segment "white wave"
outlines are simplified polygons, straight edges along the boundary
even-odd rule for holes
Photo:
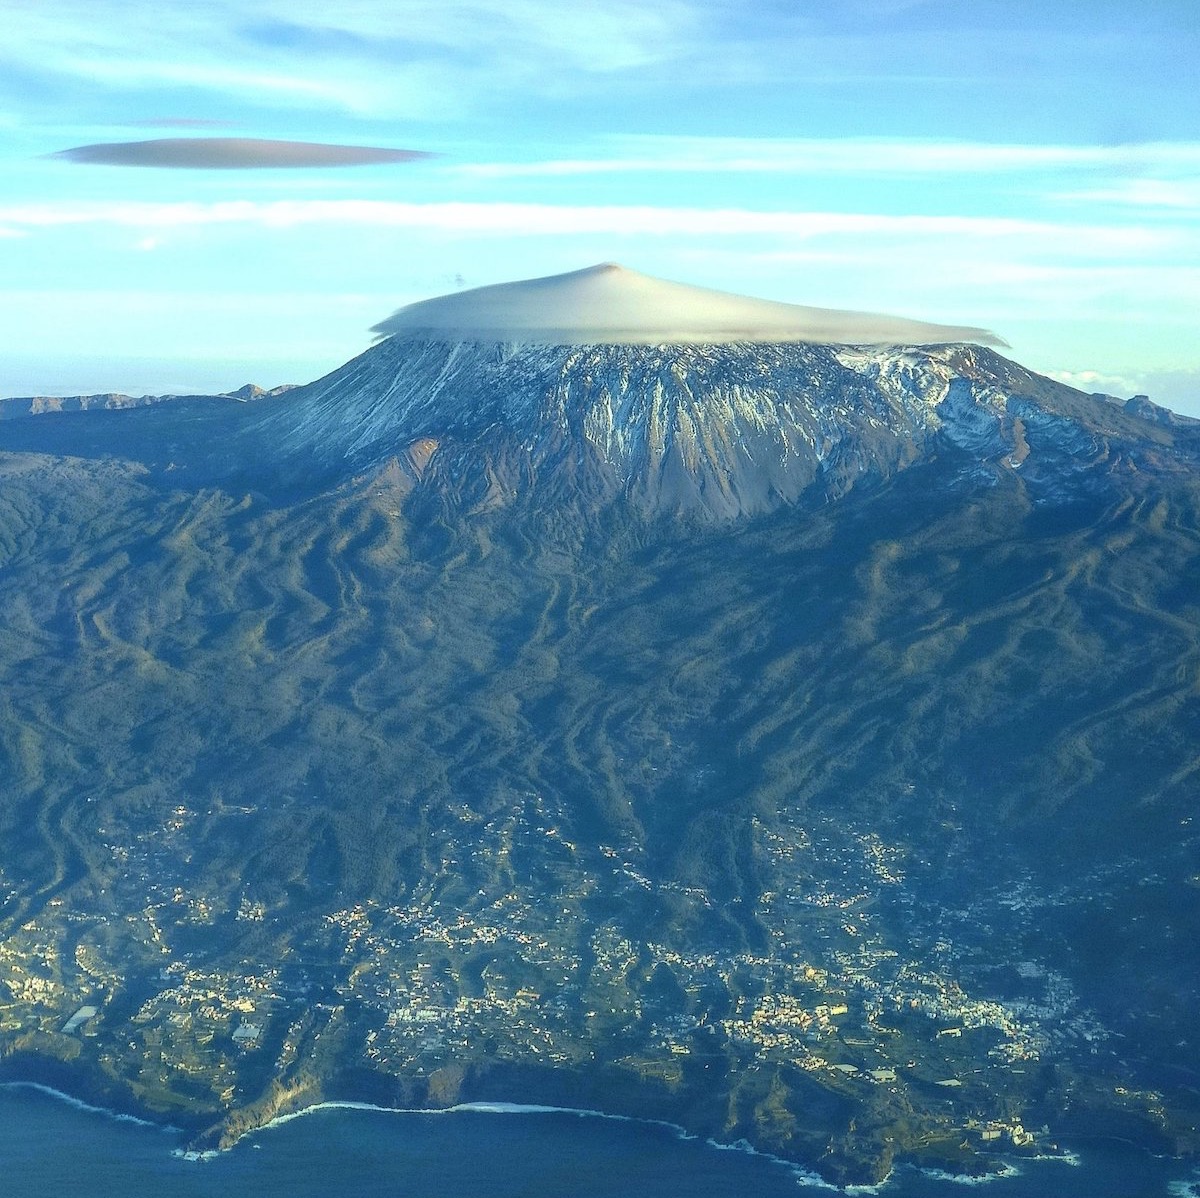
[[[1062,1163],[1072,1167],[1081,1167],[1083,1163],[1081,1156],[1076,1152],[1069,1150],[1063,1150],[1058,1152],[1035,1154],[1025,1158],[1033,1161]]]
[[[716,1151],[736,1152],[760,1158],[780,1166],[789,1172],[797,1184],[819,1189],[837,1191],[838,1187],[793,1162],[755,1148],[745,1138],[730,1142],[723,1142],[710,1138],[705,1138],[705,1145]],[[693,1140],[698,1138],[689,1134],[672,1124],[660,1124],[676,1131],[680,1139]],[[850,1187],[844,1192],[851,1192]]]
[[[997,1171],[978,1175],[956,1174],[934,1168],[924,1167],[917,1170],[924,1176],[934,1180],[969,1186],[988,1185],[996,1181],[1010,1179],[1021,1175],[1022,1171],[1018,1166],[1010,1162],[1004,1162]]]
[[[881,1182],[872,1185],[862,1184],[852,1184],[844,1186],[841,1192],[854,1196],[865,1195],[877,1195],[881,1193],[891,1180],[894,1174],[894,1170],[889,1172]]]
[[[322,1110],[348,1110],[367,1111],[392,1114],[413,1114],[426,1113],[414,1109],[392,1108],[361,1102],[343,1100],[322,1102],[291,1112],[276,1116],[266,1123],[243,1134],[238,1141],[248,1135],[277,1128]]]
[[[507,1102],[469,1102],[446,1109],[444,1113],[468,1112],[506,1114],[569,1114],[597,1118],[624,1120],[628,1117],[611,1115],[592,1110],[549,1105],[523,1104]]]
[[[557,1114],[661,1128],[683,1142],[692,1142],[700,1138],[679,1125],[667,1121],[614,1114],[592,1109],[551,1105],[485,1101],[467,1102],[444,1108],[412,1108],[388,1107],[368,1103],[336,1100],[318,1103],[274,1118],[268,1123],[244,1133],[238,1142],[250,1135],[276,1128],[318,1112],[328,1110],[348,1110],[367,1111],[385,1114],[441,1117],[465,1113],[508,1115],[548,1115]],[[706,1146],[721,1151],[735,1151],[758,1157],[786,1169],[798,1184],[812,1188],[837,1191],[837,1187],[793,1162],[756,1149],[743,1139],[729,1144],[706,1138]],[[182,1154],[188,1159],[211,1159],[215,1152]]]
[[[5,1090],[28,1089],[50,1096],[77,1110],[89,1113],[102,1115],[114,1121],[135,1124],[140,1126],[160,1128],[162,1125],[122,1112],[88,1103],[74,1096],[41,1083],[21,1081],[0,1082],[0,1088]]]
[[[376,1104],[346,1100],[329,1100],[278,1116],[254,1131],[269,1130],[321,1111],[330,1110],[354,1110],[399,1115],[409,1115],[433,1117],[462,1113],[507,1114],[567,1114],[620,1121],[639,1122],[629,1118],[586,1109],[544,1105],[501,1102],[471,1102],[444,1108],[389,1107]]]

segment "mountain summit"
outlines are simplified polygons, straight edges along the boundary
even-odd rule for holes
[[[611,263],[565,274],[476,289],[413,303],[376,327],[384,340],[319,380],[246,406],[175,402],[153,417],[55,426],[64,454],[110,452],[170,472],[171,481],[224,483],[291,495],[386,471],[403,496],[424,497],[444,509],[478,513],[521,504],[587,515],[621,502],[644,515],[722,521],[760,515],[804,501],[836,499],[862,483],[883,483],[916,464],[952,459],[969,472],[1020,471],[1035,497],[1154,454],[1158,467],[1195,461],[1198,437],[1190,422],[1163,421],[1158,411],[1081,394],[1006,360],[982,342],[1001,342],[985,330],[783,304],[654,279]],[[10,440],[34,447],[45,440],[9,427]]]
[[[720,520],[770,512],[806,496],[836,498],[864,479],[881,480],[949,448],[1017,470],[1034,454],[1027,473],[1036,473],[1041,455],[1086,451],[1111,430],[1131,441],[1171,439],[1107,405],[1018,367],[986,346],[1004,343],[986,330],[759,300],[652,278],[610,263],[566,274],[487,287],[413,303],[374,328],[386,339],[344,366],[259,412],[254,430],[287,473],[303,478],[397,466],[406,488],[435,488],[452,506],[478,511],[532,498],[597,508],[620,496],[651,515],[684,514]]]
[[[839,496],[866,476],[880,480],[944,447],[956,445],[1018,467],[1030,451],[1025,431],[1043,410],[1026,411],[1034,397],[1073,395],[979,347],[841,347],[801,343],[529,345],[483,341],[414,340],[397,335],[324,378],[263,409],[253,430],[285,468],[303,477],[369,471],[397,461],[413,486],[436,487],[461,507],[495,507],[525,497],[603,506],[621,496],[648,514],[696,514],[720,520],[774,510],[809,494]],[[1078,421],[1066,420],[1046,430],[1047,437],[1079,439]]]

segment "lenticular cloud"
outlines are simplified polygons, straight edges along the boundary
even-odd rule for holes
[[[417,302],[402,308],[372,329],[378,335],[428,339],[491,340],[549,344],[625,344],[767,342],[803,342],[841,344],[923,344],[966,342],[1003,346],[1007,343],[987,330],[966,326],[942,325],[877,314],[809,307],[753,298],[652,278],[611,263],[569,273],[479,288]]]
[[[247,138],[185,137],[118,143],[100,143],[74,147],[51,155],[74,163],[176,169],[236,169],[323,168],[405,162],[430,156],[424,152],[401,149]]]

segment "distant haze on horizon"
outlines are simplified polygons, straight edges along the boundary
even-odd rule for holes
[[[1200,33],[1193,0],[1106,0],[1049,8],[1029,0],[853,0],[813,13],[779,0],[724,6],[705,0],[621,0],[573,9],[544,0],[465,0],[451,12],[426,0],[350,0],[333,8],[306,0],[212,0],[194,7],[134,0],[7,0],[0,15],[0,395],[229,390],[244,383],[308,382],[363,350],[389,311],[430,297],[617,260],[651,276],[809,308],[895,313],[915,321],[998,331],[1017,361],[1091,392],[1141,393],[1189,415],[1200,412],[1200,94],[1193,83]]]

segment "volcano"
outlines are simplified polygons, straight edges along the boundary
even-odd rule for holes
[[[973,340],[1004,344],[984,330],[769,302],[654,279],[610,263],[569,274],[478,289],[409,305],[375,328],[388,339],[264,417],[258,429],[266,441],[303,461],[305,469],[372,468],[403,447],[418,447],[396,458],[409,473],[423,477],[432,463],[437,479],[467,492],[474,505],[502,503],[536,478],[560,502],[569,494],[595,505],[623,495],[649,513],[694,512],[719,519],[770,511],[818,485],[838,494],[862,474],[884,475],[915,455],[935,428],[955,423],[955,405],[945,403],[956,367],[977,373],[971,351],[847,352],[846,343],[932,343]]]
[[[1079,393],[1008,361],[985,330],[773,304],[660,281],[608,266],[410,304],[377,327],[383,340],[325,378],[271,397],[181,397],[126,410],[43,412],[0,423],[0,677],[0,1075],[40,1080],[186,1129],[197,1148],[226,1146],[285,1111],[331,1098],[409,1107],[529,1101],[669,1121],[727,1144],[742,1140],[843,1183],[880,1181],[898,1158],[964,1175],[1071,1134],[1125,1136],[1156,1152],[1196,1153],[1199,1057],[1191,1029],[1200,992],[1190,950],[1200,933],[1196,791],[1200,688],[1200,427],[1150,404]]]
[[[244,409],[216,402],[176,402],[167,413],[116,422],[56,422],[62,453],[113,452],[184,479],[294,495],[386,468],[405,493],[416,490],[454,508],[480,510],[520,501],[594,512],[616,501],[648,514],[723,520],[766,514],[804,499],[834,499],[861,482],[880,481],[946,452],[968,454],[980,468],[1019,469],[1049,492],[1077,478],[1086,464],[1154,455],[1158,468],[1193,459],[1198,439],[1194,425],[1155,408],[1091,397],[1020,368],[987,346],[1004,342],[985,330],[761,301],[650,278],[614,265],[604,265],[560,276],[478,289],[409,305],[376,327],[385,339],[330,375]],[[9,425],[13,445],[33,444],[52,430],[40,424],[33,440]],[[120,446],[104,446],[108,428],[120,437]]]

